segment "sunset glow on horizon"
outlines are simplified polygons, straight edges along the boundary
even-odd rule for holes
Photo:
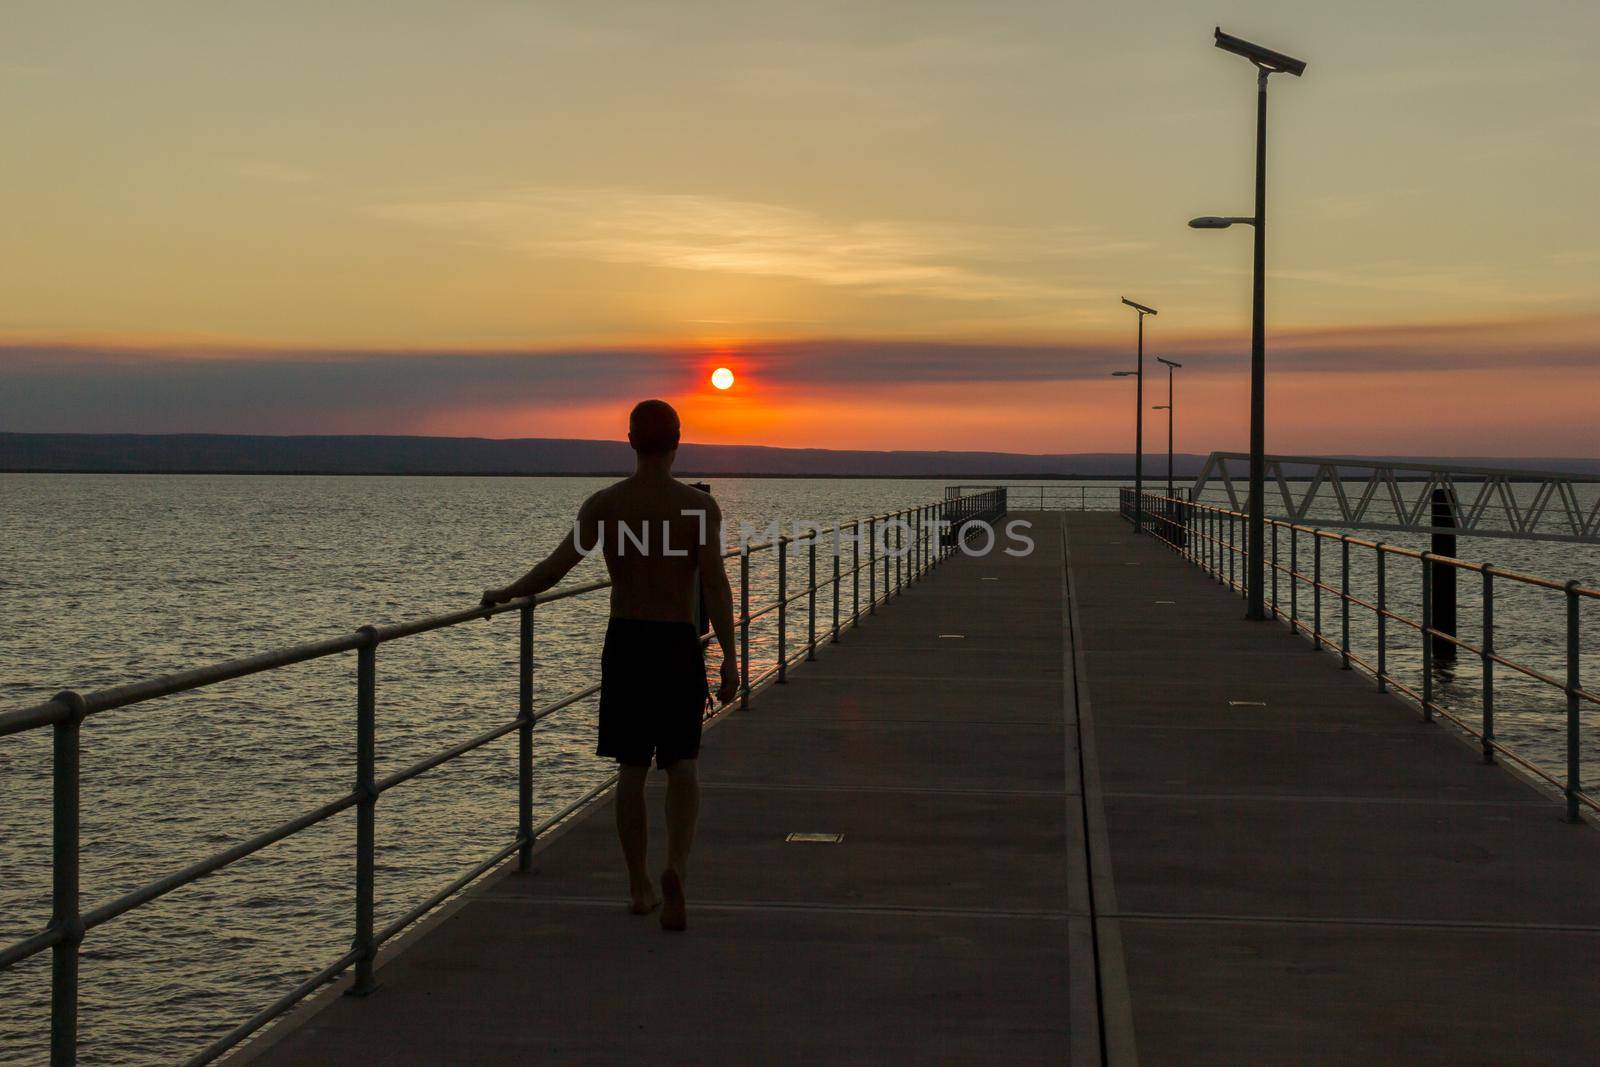
[[[1211,21],[1137,3],[1132,11],[1017,3],[1004,19],[960,7],[784,10],[783,22],[715,9],[395,5],[377,36],[366,13],[340,4],[303,12],[103,6],[91,20],[50,5],[25,6],[0,45],[8,142],[30,146],[13,161],[0,337],[0,430],[46,432],[374,433],[617,439],[636,399],[662,395],[683,409],[686,440],[787,446],[1072,452],[1131,450],[1132,398],[1108,377],[1133,365],[1134,322],[1118,296],[1133,292],[1161,309],[1146,326],[1146,353],[1178,359],[1176,445],[1195,453],[1245,445],[1251,261],[1248,235],[1189,231],[1188,217],[1247,209],[1251,193],[1254,82],[1210,46]],[[1581,456],[1600,453],[1590,401],[1600,388],[1600,226],[1588,206],[1600,178],[1599,97],[1586,47],[1600,31],[1600,7],[1551,8],[1532,33],[1519,11],[1475,1],[1448,19],[1364,0],[1337,9],[1249,0],[1227,6],[1227,21],[1316,60],[1304,79],[1274,85],[1267,325],[1271,445],[1285,451]],[[1114,115],[1105,110],[1107,81],[1120,79]]]

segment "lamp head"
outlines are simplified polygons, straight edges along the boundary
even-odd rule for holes
[[[1124,304],[1133,308],[1142,314],[1157,315],[1157,310],[1132,301],[1124,297],[1121,301]]]
[[[1233,223],[1232,218],[1209,216],[1192,218],[1188,224],[1190,228],[1201,229],[1222,229],[1229,228]]]
[[[1302,75],[1306,66],[1305,62],[1225,33],[1218,26],[1214,33],[1216,47],[1243,57],[1269,73],[1288,73],[1298,77]]]
[[[1177,368],[1182,367],[1182,363],[1174,361],[1159,356],[1155,357],[1157,361],[1166,365],[1172,368]]]
[[[1111,376],[1119,377],[1134,376],[1138,375],[1136,371],[1113,371]]]

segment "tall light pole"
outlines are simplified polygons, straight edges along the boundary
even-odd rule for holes
[[[1142,508],[1138,498],[1139,494],[1138,487],[1140,483],[1138,477],[1139,470],[1136,456],[1136,478],[1135,517],[1142,517]],[[1142,383],[1142,367],[1139,371],[1111,371],[1112,377],[1138,377]],[[1142,392],[1142,384],[1139,392]],[[1136,525],[1136,532],[1139,527]]]
[[[1264,507],[1264,385],[1265,381],[1264,314],[1267,82],[1273,72],[1302,76],[1306,63],[1224,33],[1218,26],[1214,33],[1215,46],[1248,59],[1258,70],[1257,124],[1255,182],[1255,213],[1253,217],[1201,217],[1190,220],[1189,226],[1199,229],[1222,229],[1238,223],[1254,226],[1254,272],[1252,334],[1250,475],[1246,588],[1247,618],[1259,621],[1267,618],[1264,606],[1265,562]]]
[[[1167,366],[1169,370],[1169,395],[1167,405],[1156,405],[1152,410],[1166,410],[1168,414],[1167,479],[1167,495],[1169,499],[1175,497],[1173,464],[1174,448],[1174,420],[1175,416],[1174,399],[1174,369],[1181,367],[1181,363],[1161,357],[1156,357],[1159,362]]]
[[[1143,321],[1146,315],[1157,315],[1156,310],[1124,298],[1120,302],[1134,309],[1138,314],[1137,369],[1134,373],[1137,379],[1136,398],[1136,451],[1134,517],[1134,530],[1135,534],[1143,532],[1142,483],[1142,417]],[[1117,376],[1126,376],[1128,372],[1123,372]]]

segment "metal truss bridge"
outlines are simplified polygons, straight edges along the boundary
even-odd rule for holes
[[[1558,472],[1328,456],[1268,455],[1266,459],[1267,509],[1293,521],[1322,526],[1600,544],[1600,476]],[[1243,510],[1248,506],[1248,453],[1213,452],[1194,482],[1190,499]]]

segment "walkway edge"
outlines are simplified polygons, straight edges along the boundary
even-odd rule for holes
[[[1101,1031],[1103,1063],[1108,1067],[1138,1067],[1137,1045],[1119,920],[1113,876],[1091,701],[1087,687],[1086,659],[1081,641],[1082,623],[1075,597],[1068,523],[1061,525],[1062,566],[1068,627],[1065,634],[1071,650],[1071,695],[1075,702],[1082,779],[1081,790],[1089,867],[1093,925],[1100,1009],[1098,1023]]]
[[[1070,1067],[1105,1067],[1105,1046],[1101,1015],[1101,998],[1094,901],[1090,879],[1082,751],[1076,696],[1076,667],[1071,638],[1069,586],[1066,568],[1065,525],[1063,521],[1059,580],[1062,642],[1062,695],[1064,780],[1067,792],[1065,816],[1068,871],[1068,985],[1070,1052]]]

